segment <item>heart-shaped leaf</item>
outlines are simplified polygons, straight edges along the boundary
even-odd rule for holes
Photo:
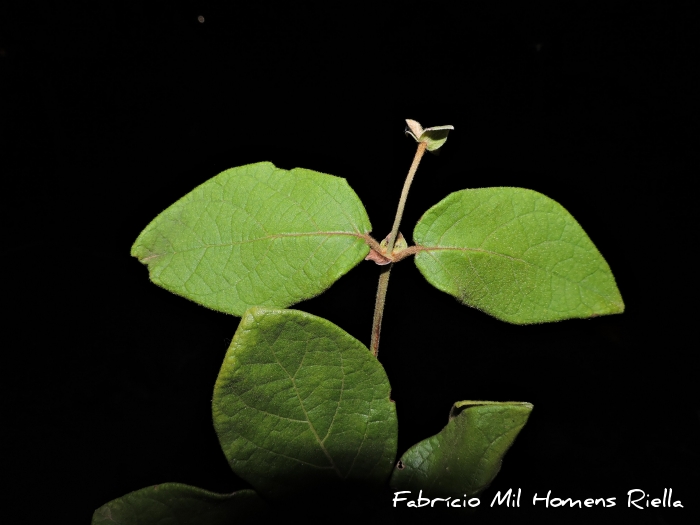
[[[138,237],[132,248],[132,255],[148,266],[151,280],[166,289],[213,309],[240,316],[249,307],[255,305],[284,307],[319,294],[363,259],[370,252],[364,238],[372,229],[361,201],[344,179],[304,169],[282,170],[267,161],[230,169],[202,184],[156,217]]]
[[[472,497],[487,488],[500,469],[502,459],[527,421],[532,408],[532,404],[515,402],[461,401],[453,406],[447,426],[439,433],[414,445],[401,458],[394,470],[390,484],[397,490],[415,492],[416,498],[422,489],[424,497]]]
[[[285,496],[302,490],[328,486],[344,480],[375,484],[385,483],[391,471],[397,447],[397,422],[394,402],[390,400],[390,386],[385,371],[365,346],[329,321],[300,311],[252,308],[244,314],[226,356],[215,386],[213,401],[214,424],[223,450],[233,470],[265,496]]]
[[[459,191],[451,194],[425,213],[414,229],[414,240],[418,247],[415,263],[427,280],[437,288],[454,296],[464,303],[482,310],[502,320],[518,324],[538,323],[573,318],[584,318],[623,312],[624,305],[609,266],[576,220],[560,205],[551,199],[534,191],[518,188],[484,188]]]
[[[244,490],[229,494],[217,494],[199,488],[177,483],[166,483],[141,489],[109,502],[98,509],[93,514],[92,525],[161,525],[167,523],[182,525],[202,525],[248,524],[259,523],[266,510],[265,502],[252,490]]]

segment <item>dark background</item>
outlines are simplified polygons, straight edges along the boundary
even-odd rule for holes
[[[347,178],[366,206],[378,239],[388,233],[415,144],[403,134],[407,117],[426,125],[455,125],[441,156],[425,156],[410,194],[402,228],[407,237],[422,213],[449,193],[466,187],[517,186],[535,189],[559,202],[574,215],[609,262],[628,308],[623,315],[526,327],[503,324],[428,286],[410,260],[393,268],[379,354],[393,387],[399,418],[399,453],[443,428],[452,402],[464,399],[520,400],[534,403],[532,416],[482,500],[485,508],[498,489],[523,488],[522,509],[481,509],[480,518],[492,522],[533,517],[530,502],[534,493],[576,498],[617,497],[613,509],[551,509],[535,513],[539,521],[682,524],[700,504],[700,413],[698,403],[695,192],[700,165],[696,76],[700,61],[694,36],[700,20],[692,10],[636,3],[563,11],[466,2],[421,9],[324,3],[240,4],[109,2],[21,3],[0,7],[0,145],[2,154],[5,280],[8,298],[3,432],[12,444],[5,448],[3,475],[18,491],[1,510],[14,522],[40,523],[48,516],[88,524],[93,510],[111,499],[152,484],[175,481],[226,493],[247,486],[230,471],[213,432],[210,407],[213,383],[239,319],[202,308],[149,283],[146,269],[128,254],[133,240],[154,216],[196,186],[229,167],[268,160],[283,168],[303,167]],[[368,345],[378,268],[366,261],[320,296],[295,307],[329,319]],[[667,487],[686,509],[626,509],[626,492],[636,487],[659,499]]]

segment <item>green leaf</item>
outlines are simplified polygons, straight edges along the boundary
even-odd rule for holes
[[[527,421],[532,408],[532,404],[515,402],[462,401],[453,405],[448,424],[441,432],[412,446],[401,458],[394,470],[390,483],[393,488],[415,492],[416,497],[421,489],[424,497],[471,497],[477,495],[491,483],[500,469],[502,459]]]
[[[385,371],[365,346],[329,321],[300,311],[252,308],[244,314],[226,356],[215,386],[213,401],[214,424],[223,450],[233,470],[265,496],[280,497],[306,489],[332,486],[341,481],[360,481],[375,485],[385,482],[391,472],[397,445],[397,423],[394,403],[390,399],[390,386]]]
[[[370,252],[364,238],[372,228],[361,201],[344,179],[304,169],[282,170],[267,161],[230,169],[202,184],[156,217],[138,237],[132,248],[131,254],[148,266],[151,280],[160,286],[210,308],[239,316],[249,307],[255,305],[284,307],[319,294],[363,259]]]
[[[264,501],[252,490],[244,490],[229,494],[217,494],[199,488],[177,483],[166,483],[137,490],[110,502],[97,509],[93,514],[92,525],[162,525],[171,523],[181,525],[208,525],[241,524],[259,522],[266,510]]]
[[[427,142],[426,150],[434,152],[440,148],[446,142],[449,132],[455,128],[451,125],[436,126],[424,129],[416,120],[406,119],[408,127],[406,134],[410,135],[417,142]]]
[[[437,288],[456,297],[462,302],[508,322],[522,324],[555,321],[570,318],[586,318],[623,312],[624,305],[609,266],[574,218],[560,205],[551,199],[534,191],[518,188],[485,188],[459,191],[451,194],[425,213],[414,229],[414,241],[419,247],[415,263],[427,280]]]

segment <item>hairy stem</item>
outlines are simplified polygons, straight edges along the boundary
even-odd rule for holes
[[[391,255],[394,247],[410,187],[414,177],[427,146],[426,142],[419,142],[417,150],[405,181],[398,206],[392,230],[388,239],[386,253]],[[383,313],[390,274],[393,262],[382,269],[379,279],[376,298],[370,349],[373,355],[377,358]]]
[[[370,349],[376,358],[378,354],[378,350],[385,301],[391,268],[393,264],[382,267],[379,279],[376,298],[374,314]]]
[[[387,243],[387,253],[391,255],[398,233],[400,224],[411,184],[427,146],[427,142],[419,142],[413,161],[405,181],[398,206],[397,211],[391,233]]]

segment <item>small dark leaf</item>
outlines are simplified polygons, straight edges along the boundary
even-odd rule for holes
[[[417,493],[422,489],[424,497],[469,497],[477,495],[489,485],[500,469],[502,459],[525,424],[533,407],[530,403],[502,402],[462,401],[454,404],[447,426],[439,433],[411,447],[401,458],[393,472],[390,484],[397,490],[407,490]]]

